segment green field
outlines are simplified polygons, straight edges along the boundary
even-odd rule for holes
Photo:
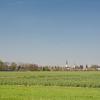
[[[75,87],[87,87],[100,88],[100,72],[0,72],[0,85],[26,85],[24,86],[31,85],[36,85],[51,86],[66,86],[70,87],[68,86]]]
[[[12,86],[6,85],[8,86],[2,85],[4,86],[0,86],[0,100],[100,100],[100,89],[90,88],[91,89],[87,88],[76,88],[66,87],[50,86],[28,86],[30,87],[22,86]]]
[[[81,72],[65,72],[61,71],[63,72],[0,72],[0,100],[100,100],[100,72],[93,71],[89,72],[89,71],[85,72],[79,71]]]

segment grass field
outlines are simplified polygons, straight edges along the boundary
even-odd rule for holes
[[[100,72],[0,72],[0,85],[36,85],[51,86],[66,86],[70,87],[68,86],[75,87],[90,87],[99,88],[100,86]]]
[[[100,72],[95,72],[96,71],[92,72],[0,72],[0,100],[100,100]]]
[[[28,86],[30,87],[22,86],[16,86],[2,85],[4,86],[0,86],[0,100],[100,100],[100,89],[94,88],[76,88],[66,87],[50,86]]]

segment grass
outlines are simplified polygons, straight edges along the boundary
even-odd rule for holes
[[[80,71],[74,72],[67,72],[61,71],[63,72],[0,72],[0,100],[100,100],[100,72],[95,71],[85,72]]]
[[[36,85],[51,86],[66,86],[70,87],[68,86],[73,87],[87,87],[100,88],[100,72],[95,72],[95,71],[93,72],[0,72],[0,85]]]
[[[4,85],[0,86],[0,100],[100,100],[100,89],[94,88],[76,88],[74,87],[75,88],[67,87],[51,86],[30,86],[28,87],[24,86],[20,86],[12,85],[14,86],[8,85]]]

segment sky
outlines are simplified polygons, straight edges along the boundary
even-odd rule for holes
[[[0,0],[0,59],[5,61],[12,62],[18,62],[33,63],[41,65],[58,65],[62,66],[66,64],[66,60],[68,60],[69,64],[84,64],[82,65],[89,64],[87,65],[96,64],[100,64],[100,11],[100,0]]]

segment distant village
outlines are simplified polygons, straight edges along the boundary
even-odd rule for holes
[[[0,60],[0,71],[100,71],[100,65],[90,65],[92,66],[84,65],[86,66],[80,65],[75,65],[75,64],[71,66],[68,64],[68,61],[65,62],[67,63],[63,66],[50,66],[46,65],[48,66],[43,66],[36,64],[30,64],[26,63],[28,64],[22,63],[18,64],[14,62],[10,63],[8,62],[4,62]]]
[[[81,65],[77,65],[75,64],[71,66],[67,63],[69,62],[67,60],[66,63],[65,68],[68,70],[77,70],[75,71],[80,70],[87,71],[91,70],[89,71],[95,70],[99,71],[100,70],[100,66],[98,65],[90,65],[92,66],[84,65],[86,66]]]

